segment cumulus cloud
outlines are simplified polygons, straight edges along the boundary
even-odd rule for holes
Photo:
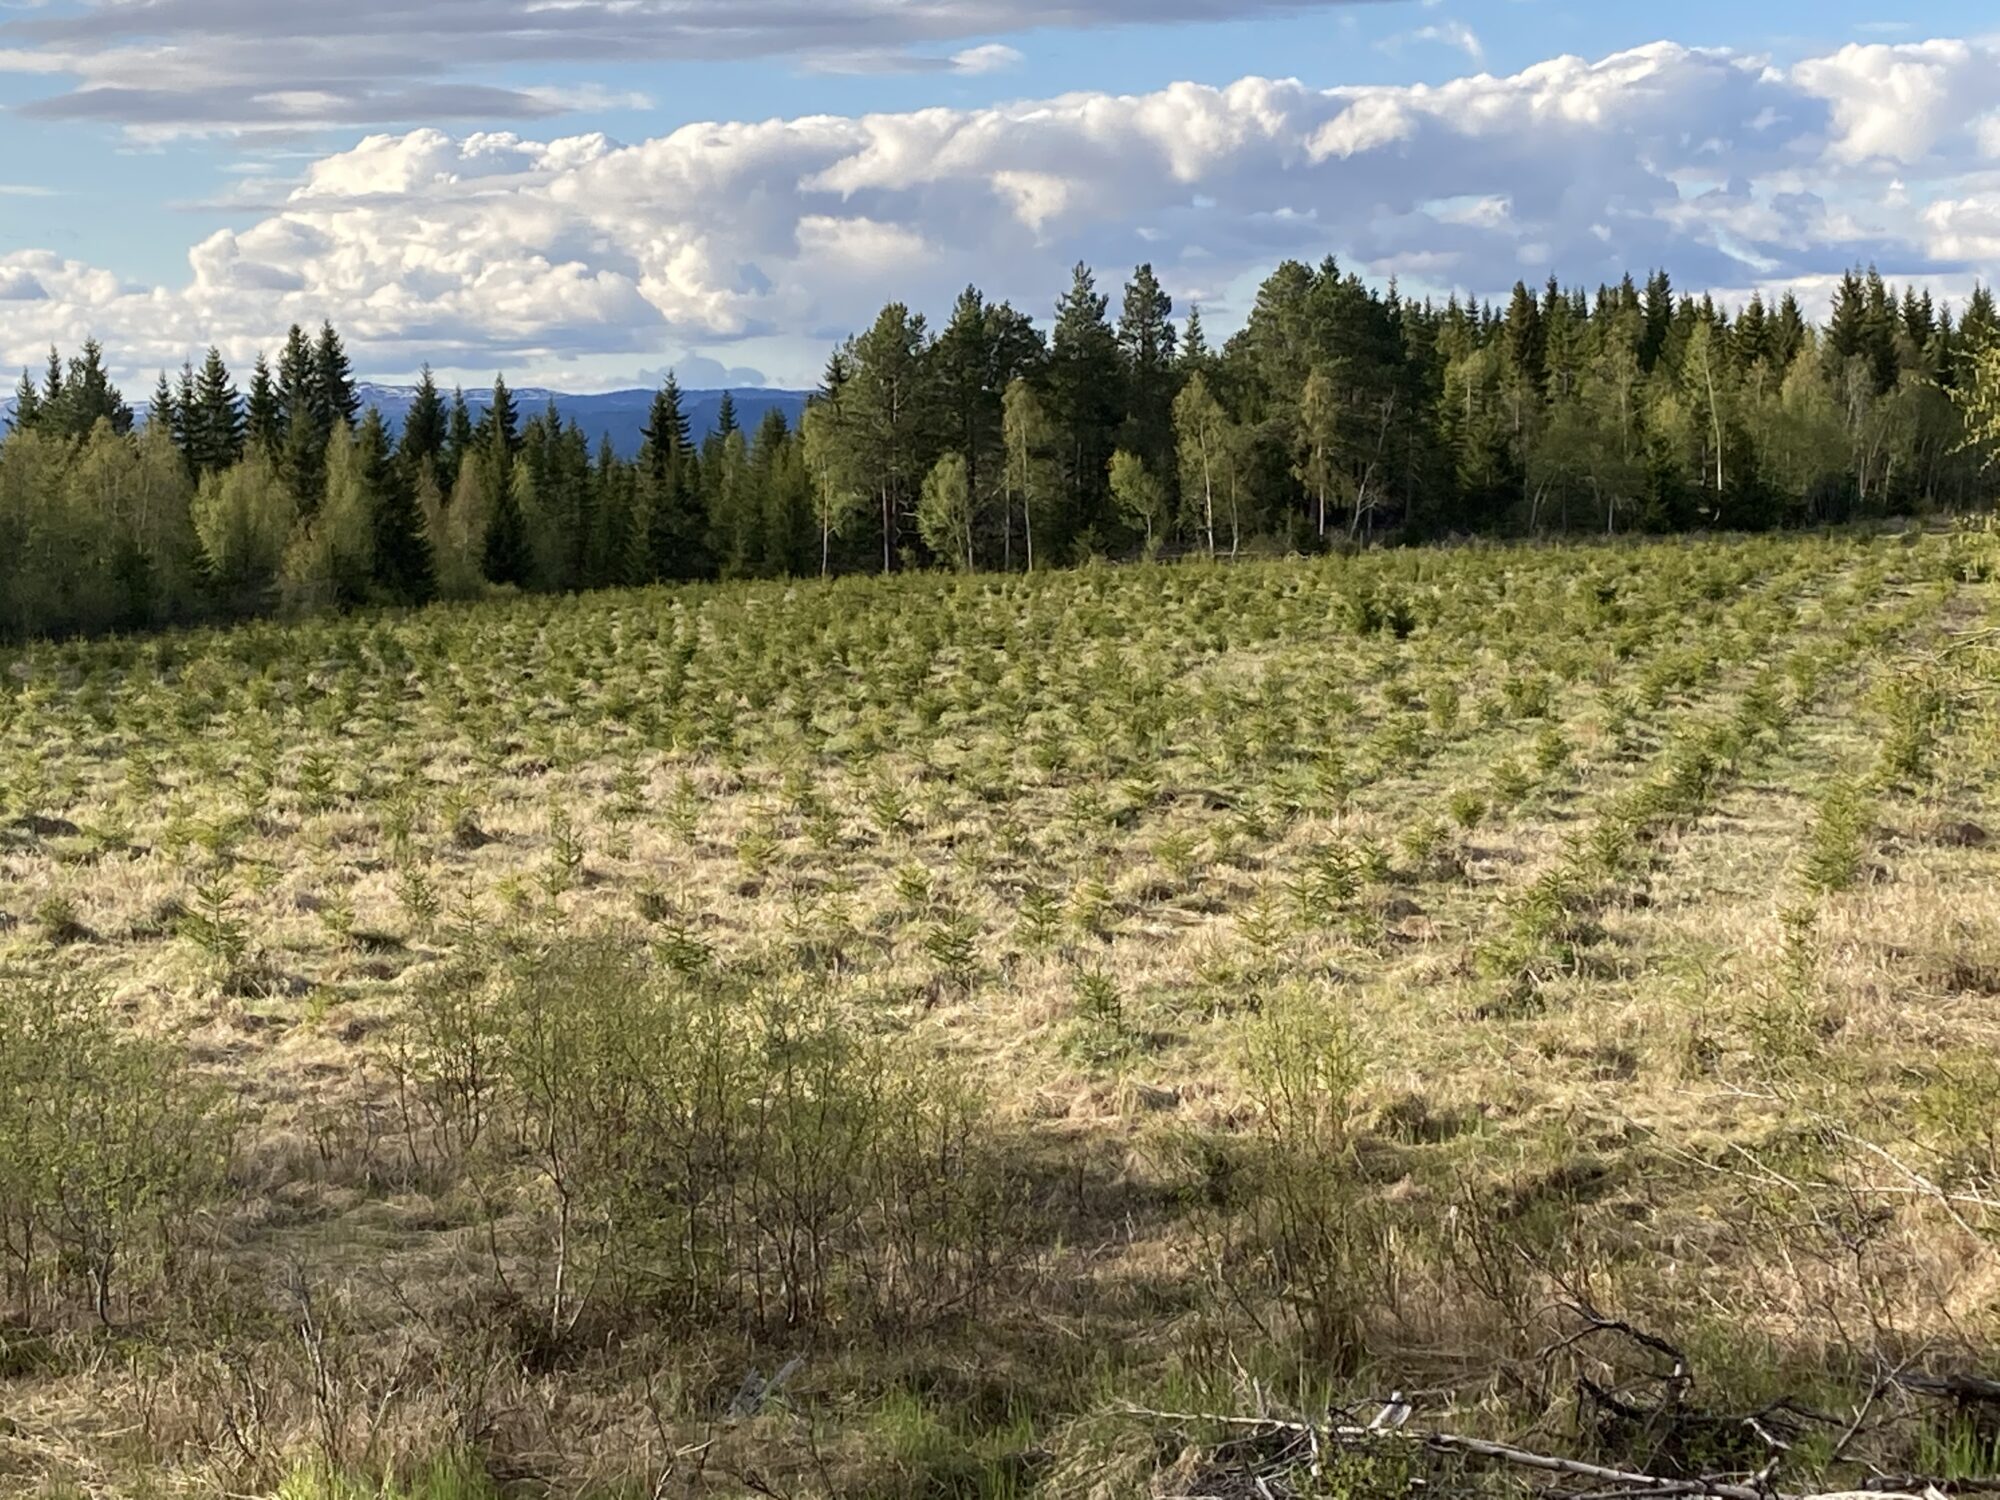
[[[1911,165],[1924,159],[1946,139],[1963,132],[1971,115],[2000,88],[2000,53],[1989,47],[1956,39],[1895,46],[1851,44],[1830,56],[1801,63],[1792,71],[1797,83],[1830,103],[1834,126],[1833,151],[1853,162],[1877,158]]]
[[[271,345],[288,322],[335,318],[368,369],[504,366],[530,379],[579,357],[658,362],[669,349],[793,348],[786,379],[817,367],[825,340],[866,323],[891,296],[939,312],[968,280],[1043,314],[1079,257],[1118,275],[1140,258],[1154,262],[1180,301],[1202,300],[1222,332],[1248,278],[1284,256],[1323,256],[1422,287],[1502,294],[1517,276],[1585,282],[1664,264],[1686,285],[1812,287],[1856,260],[1878,260],[1886,272],[1967,278],[2000,260],[2000,206],[1992,196],[1991,48],[1970,42],[1848,49],[1781,71],[1757,59],[1663,43],[1593,61],[1564,56],[1504,78],[1482,75],[1435,86],[1334,88],[1258,78],[1128,96],[1085,93],[983,108],[692,125],[630,146],[594,134],[538,140],[507,133],[456,136],[435,128],[374,136],[310,164],[275,210],[195,244],[184,284],[145,288],[45,250],[0,254],[0,357],[16,366],[95,331],[141,370],[173,364],[214,336],[234,359]],[[1868,104],[1863,81],[1895,78],[1901,102],[1892,122]]]
[[[539,119],[568,106],[559,94],[458,81],[469,71],[535,63],[786,57],[826,70],[992,72],[1020,61],[1013,48],[983,39],[1041,28],[1092,28],[1132,23],[1231,20],[1350,4],[1359,0],[993,0],[702,0],[347,0],[313,5],[300,0],[61,0],[0,22],[0,69],[70,78],[70,89],[21,106],[31,116],[117,122],[142,139],[475,119]]]

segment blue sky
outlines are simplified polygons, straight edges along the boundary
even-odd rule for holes
[[[0,0],[0,359],[96,331],[136,370],[215,339],[240,358],[297,318],[336,317],[375,372],[396,377],[422,357],[469,374],[499,363],[540,382],[603,386],[680,365],[714,375],[800,380],[817,368],[826,342],[895,290],[930,308],[971,280],[1044,313],[1070,260],[1087,256],[1113,279],[1140,258],[1159,261],[1183,303],[1199,297],[1223,328],[1279,255],[1329,253],[1425,290],[1502,291],[1515,274],[1592,280],[1612,265],[1666,260],[1685,282],[1813,287],[1861,255],[1950,289],[1969,285],[2000,238],[2000,129],[1986,119],[2000,92],[1991,7],[1943,0],[1904,10],[1853,0],[1686,1],[1669,9],[1567,0],[1381,0],[1295,4],[1114,0],[824,0],[809,11],[759,0],[569,6],[560,32],[530,0],[432,0],[433,30],[404,33],[400,0]],[[787,127],[690,139],[690,124],[765,121]],[[1604,60],[1663,42],[1730,55],[1651,52],[1635,67]],[[1266,98],[1240,79],[1296,79],[1302,90]],[[1541,77],[1560,56],[1582,58],[1591,72]]]

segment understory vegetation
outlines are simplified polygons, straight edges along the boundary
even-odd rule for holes
[[[1248,1497],[1605,1489],[1497,1461],[1483,1443],[1743,1494],[1992,1477],[2000,1458],[1974,1386],[2000,1353],[2000,1053],[1992,1021],[2000,984],[2000,534],[1969,524],[1925,531],[1471,546],[1274,561],[691,585],[489,600],[12,649],[0,668],[0,1491],[42,1499],[229,1495],[281,1500],[497,1500],[511,1496]]]

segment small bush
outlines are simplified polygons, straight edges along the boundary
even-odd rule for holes
[[[42,1313],[83,1306],[107,1323],[120,1306],[177,1283],[203,1230],[204,1212],[222,1193],[235,1125],[224,1095],[194,1078],[178,1048],[133,1035],[94,992],[67,980],[14,979],[0,987],[0,1285],[24,1322]]]

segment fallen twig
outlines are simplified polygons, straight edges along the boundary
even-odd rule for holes
[[[1526,1450],[1503,1443],[1446,1432],[1311,1423],[1273,1417],[1247,1417],[1213,1413],[1177,1412],[1127,1406],[1124,1415],[1160,1422],[1206,1425],[1295,1436],[1317,1445],[1327,1443],[1354,1449],[1401,1445],[1593,1481],[1615,1487],[1577,1500],[1672,1500],[1676,1497],[1709,1497],[1713,1500],[1850,1500],[1858,1492],[1786,1496],[1771,1485],[1776,1459],[1748,1483],[1716,1478],[1675,1479]],[[1907,1492],[1867,1490],[1868,1500],[1931,1500],[1937,1489],[1927,1486]],[[1266,1476],[1258,1475],[1260,1493],[1270,1493]]]

